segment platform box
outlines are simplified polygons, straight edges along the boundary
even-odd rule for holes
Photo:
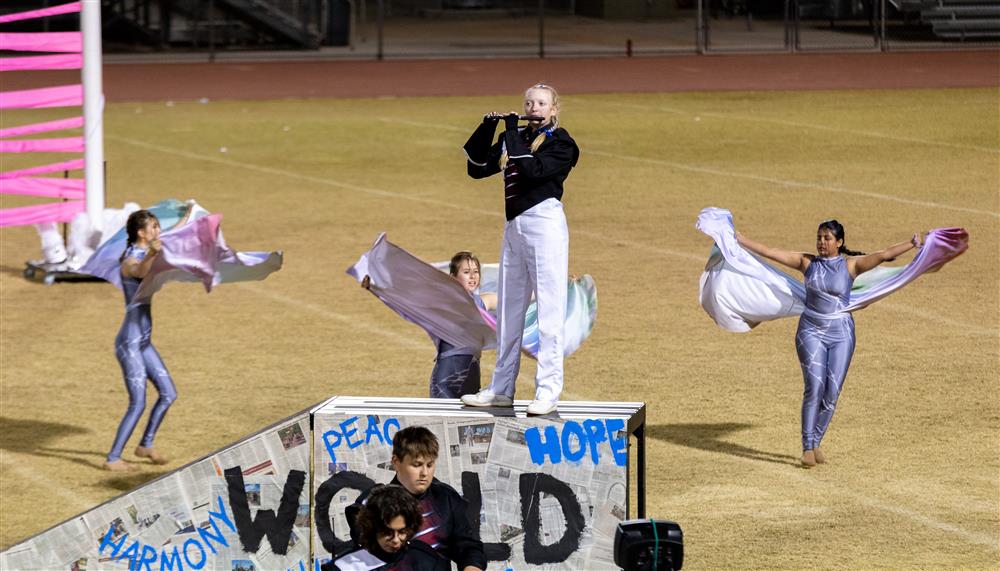
[[[644,407],[643,403],[561,402],[556,414],[529,418],[525,411],[528,401],[517,401],[513,409],[471,409],[454,400],[335,397],[313,410],[313,535],[314,568],[327,560],[350,539],[344,511],[368,487],[393,480],[392,437],[400,429],[416,425],[425,426],[437,436],[440,449],[435,476],[455,489],[469,501],[472,525],[478,526],[492,569],[617,569],[613,562],[613,543],[616,524],[629,517],[630,502],[633,515],[644,516]],[[637,476],[630,486],[630,464]]]

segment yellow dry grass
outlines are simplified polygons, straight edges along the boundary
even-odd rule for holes
[[[658,94],[566,96],[563,121],[582,147],[582,160],[568,181],[565,200],[571,232],[571,272],[593,274],[599,287],[600,312],[593,336],[567,363],[567,399],[645,400],[649,407],[649,514],[683,524],[689,569],[989,569],[1000,561],[1000,277],[997,270],[1000,222],[1000,127],[997,90],[886,91]],[[108,205],[194,197],[211,210],[223,212],[227,241],[242,250],[284,249],[286,267],[265,282],[222,287],[208,296],[193,285],[169,285],[154,302],[155,338],[181,393],[158,436],[157,447],[181,464],[333,394],[424,396],[434,350],[423,334],[364,293],[343,272],[380,232],[426,260],[442,260],[462,248],[495,262],[503,225],[499,181],[468,180],[459,148],[483,111],[516,107],[513,97],[118,104],[107,107]],[[127,400],[111,345],[122,316],[122,295],[106,283],[40,285],[21,278],[22,261],[37,256],[39,242],[30,228],[0,232],[0,470],[0,545],[9,545],[163,472],[149,465],[137,476],[122,477],[98,471]],[[794,319],[766,324],[750,334],[734,335],[717,328],[697,305],[697,283],[711,243],[692,226],[700,207],[729,207],[742,232],[773,245],[810,251],[817,222],[836,217],[846,225],[849,246],[869,250],[907,239],[915,230],[962,225],[972,234],[970,251],[954,262],[856,316],[859,345],[825,447],[831,464],[807,472],[797,467],[801,381],[794,350]],[[527,363],[518,386],[519,396],[531,395],[533,366]],[[16,125],[28,116],[10,112],[3,120]],[[4,157],[4,170],[17,167],[19,159]],[[26,202],[4,196],[4,207]]]

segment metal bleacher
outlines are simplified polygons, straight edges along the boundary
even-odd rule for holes
[[[919,13],[920,20],[930,26],[935,36],[944,39],[960,41],[982,39],[992,40],[1000,39],[1000,0],[890,0],[893,6],[904,14]]]
[[[158,47],[186,45],[204,47],[210,43],[220,46],[283,46],[295,48],[315,48],[319,46],[318,11],[319,3],[314,0],[215,0],[208,2],[201,0],[101,0],[106,37],[114,38],[123,35],[132,41]]]

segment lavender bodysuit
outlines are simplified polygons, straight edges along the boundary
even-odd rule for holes
[[[142,280],[122,275],[121,278],[127,311],[115,341],[116,356],[121,367],[129,397],[129,405],[118,429],[112,448],[107,457],[108,462],[119,460],[125,445],[135,428],[145,408],[147,378],[152,381],[160,395],[152,410],[139,446],[146,447],[151,446],[157,430],[171,404],[177,397],[175,386],[160,356],[151,341],[152,323],[150,302],[132,302]],[[130,246],[126,252],[125,258],[134,258],[140,261],[144,259],[146,251]]]
[[[803,450],[811,450],[819,446],[832,418],[855,348],[855,330],[853,316],[843,310],[849,301],[853,279],[848,271],[846,258],[839,256],[826,258],[816,256],[805,271],[806,307],[800,318],[796,338],[796,347],[804,379],[804,391],[802,409],[802,432]]]

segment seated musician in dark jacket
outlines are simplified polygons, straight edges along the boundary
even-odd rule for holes
[[[457,564],[459,571],[484,571],[487,565],[483,545],[469,519],[480,515],[469,513],[468,502],[452,487],[434,478],[439,446],[436,436],[426,428],[419,425],[402,429],[394,435],[392,461],[397,476],[389,483],[404,487],[416,500],[423,516],[423,522],[414,537],[429,545],[445,557]],[[359,512],[371,497],[363,493],[354,504],[344,511],[351,530],[351,537],[356,543],[360,543],[359,530],[356,519]]]
[[[342,554],[332,561],[323,565],[321,571],[450,571],[450,562],[424,542],[413,538],[423,521],[418,501],[403,487],[394,485],[377,485],[371,490],[366,503],[357,513],[355,522],[358,532],[358,548]]]

